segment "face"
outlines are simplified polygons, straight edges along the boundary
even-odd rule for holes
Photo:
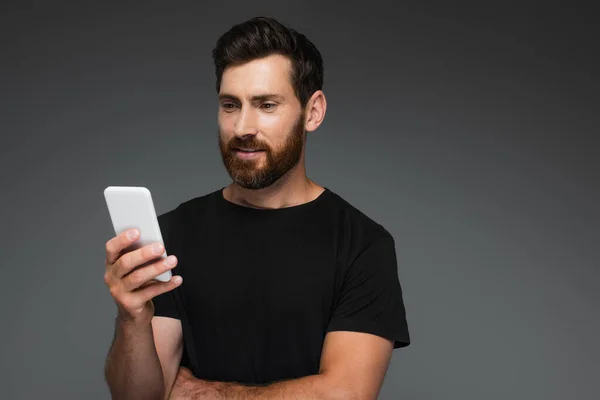
[[[261,189],[270,186],[296,166],[302,158],[305,128],[303,111],[299,101],[295,95],[290,79],[291,63],[287,58],[279,55],[274,55],[236,66],[230,66],[224,71],[220,87],[218,120],[219,128],[219,145],[223,162],[232,180],[239,185],[248,189]]]

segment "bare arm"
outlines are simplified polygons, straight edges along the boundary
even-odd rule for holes
[[[175,262],[169,265],[160,260],[155,260],[164,250],[162,246],[153,253],[153,246],[149,245],[133,251],[126,251],[139,237],[139,233],[129,237],[125,232],[108,241],[106,245],[106,271],[104,280],[118,307],[114,338],[105,362],[105,377],[113,399],[164,399],[170,390],[174,375],[173,370],[180,365],[182,340],[181,326],[178,320],[166,318],[153,318],[154,312],[153,298],[178,286],[182,282],[175,277],[168,282],[151,281],[153,278],[174,267],[177,261],[175,257],[169,256]]]
[[[165,388],[162,369],[155,347],[152,327],[149,323],[141,326],[125,322],[119,316],[115,325],[115,336],[105,364],[105,376],[113,399],[162,399]]]
[[[168,399],[172,388],[176,378],[183,354],[183,334],[180,320],[166,317],[154,317],[152,323],[155,347],[159,358],[163,375],[164,387],[164,399]]]
[[[249,386],[235,383],[206,381],[193,378],[190,372],[182,372],[181,374],[189,375],[185,383],[172,390],[170,399],[174,400],[203,399],[209,400],[234,399],[254,400],[261,399],[267,400],[272,399],[317,399],[346,400],[352,398],[345,395],[342,388],[336,389],[334,382],[330,382],[327,377],[320,375],[313,375],[292,380],[279,382],[264,386]]]
[[[188,370],[181,369],[170,396],[172,400],[195,399],[219,400],[226,399],[277,399],[372,400],[378,397],[391,357],[393,346],[392,340],[365,333],[340,331],[328,333],[325,339],[319,374],[291,380],[274,383],[266,386],[248,386],[235,383],[215,382],[196,379]]]

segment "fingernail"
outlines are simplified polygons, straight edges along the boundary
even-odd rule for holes
[[[179,284],[183,281],[182,280],[181,276],[176,276],[173,278],[173,282],[177,284]]]
[[[135,239],[138,235],[138,231],[136,229],[128,231],[127,236],[128,239],[131,240]]]
[[[160,243],[156,243],[155,245],[154,243],[153,250],[154,254],[158,254],[156,255],[162,254],[163,250],[163,248],[161,244]]]
[[[176,262],[176,257],[171,255],[166,258],[164,262],[166,266],[174,266]]]

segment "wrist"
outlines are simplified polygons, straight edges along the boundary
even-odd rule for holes
[[[151,327],[151,318],[133,318],[129,315],[123,312],[119,311],[116,318],[118,325],[123,331],[130,332],[137,332],[144,331]]]

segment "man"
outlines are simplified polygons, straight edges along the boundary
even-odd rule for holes
[[[330,190],[307,178],[305,166],[306,133],[317,130],[326,113],[321,55],[305,36],[269,18],[254,18],[233,27],[219,39],[213,53],[217,75],[219,148],[232,183],[218,191],[186,201],[159,218],[165,246],[154,249],[150,245],[134,251],[125,251],[140,235],[120,235],[108,241],[105,281],[119,308],[114,339],[106,361],[106,378],[114,399],[375,399],[379,392],[394,348],[404,347],[410,343],[397,267],[394,240],[388,231]],[[168,283],[152,281],[154,277],[171,268],[174,278]],[[174,263],[168,265],[154,260],[166,249]]]

